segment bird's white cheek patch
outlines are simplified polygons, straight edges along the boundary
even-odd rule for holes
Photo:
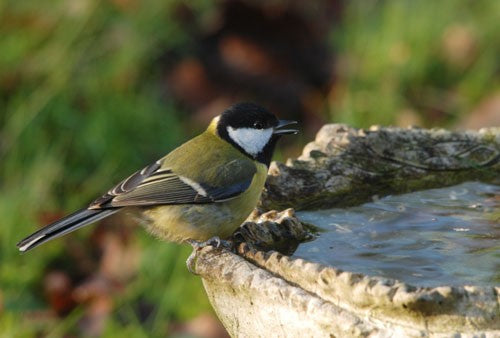
[[[273,128],[264,129],[244,128],[233,128],[229,126],[227,129],[228,133],[232,140],[236,143],[242,148],[250,155],[255,156],[260,153],[269,141],[273,133]]]

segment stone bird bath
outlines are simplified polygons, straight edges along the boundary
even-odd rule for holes
[[[239,244],[235,252],[208,246],[198,251],[193,266],[195,272],[200,275],[211,303],[228,332],[234,337],[356,337],[360,336],[389,337],[500,337],[500,285],[421,286],[409,284],[395,279],[356,273],[290,256],[300,242],[314,239],[310,226],[301,222],[290,208],[301,210],[359,205],[372,199],[374,195],[380,196],[454,185],[467,181],[478,181],[500,184],[500,128],[483,129],[478,132],[453,132],[438,130],[387,128],[373,127],[367,130],[354,129],[344,125],[332,124],[323,127],[314,141],[306,146],[302,156],[285,164],[272,163],[266,188],[259,208],[233,237]],[[285,210],[280,212],[267,210]]]

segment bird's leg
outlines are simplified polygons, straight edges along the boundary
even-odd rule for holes
[[[191,254],[186,261],[187,268],[191,273],[195,274],[194,269],[195,260],[197,251],[201,250],[203,248],[208,246],[212,246],[216,248],[224,248],[228,250],[233,250],[234,245],[231,241],[225,240],[221,240],[218,236],[214,236],[206,241],[202,242],[197,241],[192,239],[188,239],[185,241],[192,246],[193,250]]]

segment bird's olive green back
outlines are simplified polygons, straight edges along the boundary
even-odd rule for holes
[[[209,127],[205,132],[180,146],[163,158],[162,163],[162,168],[171,170],[175,173],[182,173],[182,175],[196,182],[204,183],[208,183],[213,186],[229,186],[250,180],[251,181],[257,170],[255,162],[228,143],[217,136],[213,130]]]

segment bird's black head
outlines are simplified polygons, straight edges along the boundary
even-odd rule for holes
[[[220,137],[230,143],[246,155],[269,166],[276,143],[280,136],[286,134],[296,134],[298,131],[294,129],[282,129],[284,127],[297,122],[280,120],[273,114],[266,109],[253,103],[238,103],[225,110],[220,116],[217,125],[217,132]]]

